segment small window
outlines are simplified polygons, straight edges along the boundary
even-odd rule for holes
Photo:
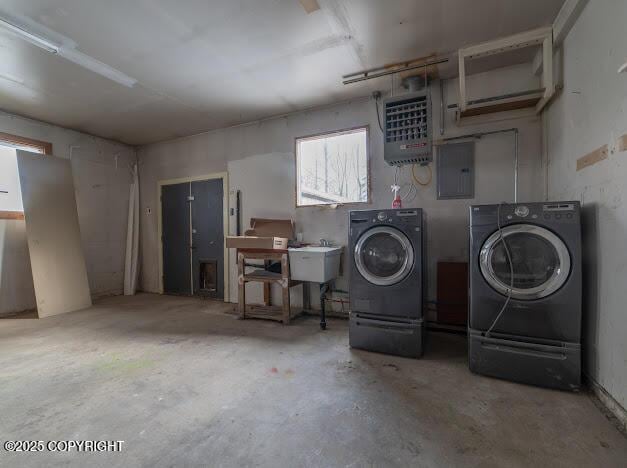
[[[51,146],[49,143],[37,141],[6,134],[0,133],[0,219],[23,219],[23,211],[21,191],[19,179],[16,151],[17,149],[44,154],[50,154],[51,150]]]
[[[367,127],[350,130],[334,132],[310,137],[296,138],[297,196],[297,206],[325,205],[355,203],[367,203],[369,199],[368,139],[368,131]]]

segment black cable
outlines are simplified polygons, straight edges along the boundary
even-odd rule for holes
[[[513,264],[509,249],[503,235],[500,220],[500,213],[503,202],[501,202],[497,208],[497,224],[499,235],[499,239],[503,244],[509,264],[510,268],[510,286],[507,293],[507,298],[497,316],[494,320],[491,325],[488,329],[485,335],[486,337],[490,336],[492,330],[504,312],[508,305],[511,299],[513,287],[514,279],[514,271]]]
[[[384,130],[383,129],[380,118],[379,103],[379,98],[375,98],[376,111],[377,115],[378,124],[380,129],[383,134],[385,134]]]

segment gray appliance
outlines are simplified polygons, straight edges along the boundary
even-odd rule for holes
[[[534,385],[563,389],[577,390],[581,383],[581,351],[582,285],[580,204],[575,201],[471,206],[470,211],[470,236],[469,365],[472,372]]]
[[[389,209],[381,210],[351,211],[349,215],[350,299],[349,341],[351,347],[410,357],[421,357],[423,350],[424,325],[423,320],[423,294],[424,286],[423,257],[424,227],[422,209]]]
[[[433,157],[432,153],[431,102],[429,88],[422,83],[422,89],[397,96],[393,96],[384,100],[385,124],[384,159],[389,165],[396,166],[419,163],[426,164],[432,161]]]

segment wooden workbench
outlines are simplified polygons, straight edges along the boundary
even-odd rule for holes
[[[287,250],[269,249],[237,249],[238,275],[238,312],[241,319],[252,318],[259,318],[279,321],[285,324],[289,324],[290,320],[299,314],[292,314],[290,303],[290,288],[302,283],[304,296],[308,296],[308,289],[301,281],[294,281],[290,280],[289,255]],[[259,282],[264,284],[264,305],[246,305],[246,294],[245,287],[247,282]],[[272,261],[277,261],[281,263],[281,273],[277,273],[266,271],[261,267],[247,274],[245,269],[252,267],[246,264],[246,260],[263,260],[265,265]],[[270,290],[272,284],[278,284],[282,289],[282,306],[272,306]]]

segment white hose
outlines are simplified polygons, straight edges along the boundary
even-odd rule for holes
[[[490,336],[491,332],[502,315],[506,309],[511,299],[514,280],[514,272],[512,258],[504,236],[503,237],[502,228],[500,222],[500,216],[501,206],[505,203],[501,202],[497,208],[497,224],[499,235],[500,240],[503,244],[510,267],[510,286],[507,292],[507,298],[499,312],[497,316],[494,320],[491,325],[488,329],[485,335],[486,337]]]
[[[393,187],[395,186],[399,187],[399,191],[403,190],[406,186],[406,192],[403,196],[402,191],[400,195],[401,200],[405,201],[411,196],[410,202],[414,199],[417,194],[417,189],[413,183],[407,183],[399,184],[399,176],[401,167],[397,166],[395,170],[394,183]],[[394,188],[391,189],[394,191]]]

